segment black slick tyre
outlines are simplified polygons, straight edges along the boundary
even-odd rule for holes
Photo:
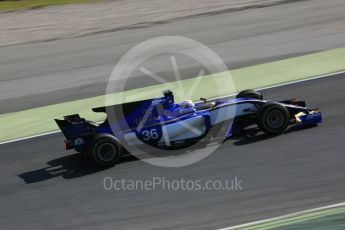
[[[89,154],[91,157],[98,165],[106,167],[110,167],[115,165],[118,161],[123,151],[122,147],[118,140],[114,137],[110,135],[98,135],[100,136],[95,136],[95,137],[91,146],[90,147]]]
[[[236,97],[237,98],[250,98],[262,100],[263,98],[262,94],[257,91],[253,90],[243,90],[245,91],[241,91]]]
[[[271,134],[280,134],[284,132],[287,128],[289,124],[290,116],[289,112],[286,107],[278,103],[270,102],[269,102],[265,104],[258,110],[257,115],[257,123],[260,129],[266,133]]]

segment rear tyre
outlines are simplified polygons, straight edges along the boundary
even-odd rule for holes
[[[278,103],[269,102],[264,105],[258,110],[257,115],[257,123],[260,129],[266,133],[271,134],[280,134],[284,132],[287,128],[289,124],[290,116],[289,112],[286,107]]]
[[[243,90],[245,91],[241,91],[236,97],[237,98],[249,98],[258,99],[262,100],[263,99],[263,95],[257,91],[253,90]]]
[[[96,136],[91,147],[90,151],[90,155],[91,157],[98,165],[106,167],[110,167],[115,165],[118,161],[123,151],[122,147],[119,142],[115,137],[108,135],[103,135],[99,136]]]

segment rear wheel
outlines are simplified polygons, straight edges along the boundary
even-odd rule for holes
[[[241,91],[236,97],[237,98],[249,98],[258,99],[262,100],[263,99],[263,95],[257,91],[253,90],[243,90],[245,91]]]
[[[290,116],[290,115],[287,109],[282,105],[278,103],[272,103],[272,102],[264,105],[258,110],[257,115],[257,123],[260,129],[265,132],[271,134],[280,134],[286,130],[289,124]]]
[[[107,136],[99,136],[95,138],[90,150],[90,155],[91,157],[98,165],[103,166],[109,167],[110,166],[114,166],[118,161],[123,151],[121,146],[118,140],[114,137],[106,135]]]

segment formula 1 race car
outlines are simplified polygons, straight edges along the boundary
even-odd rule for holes
[[[256,125],[265,133],[279,135],[292,126],[311,126],[322,122],[322,116],[320,110],[306,107],[306,103],[295,99],[276,102],[264,100],[262,94],[253,90],[246,90],[239,93],[236,98],[230,99],[223,98],[209,101],[201,97],[201,102],[184,101],[180,103],[175,103],[173,94],[170,90],[166,90],[163,97],[117,105],[95,108],[93,112],[102,112],[107,114],[106,120],[99,124],[86,120],[77,114],[65,116],[63,120],[55,120],[65,137],[65,150],[74,149],[93,159],[98,164],[102,166],[113,166],[126,151],[126,147],[122,142],[130,143],[134,145],[146,144],[156,148],[171,149],[192,143],[202,139],[215,127],[228,121],[226,129],[222,136],[223,140],[243,131],[247,126]]]

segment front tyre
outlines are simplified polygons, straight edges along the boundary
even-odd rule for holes
[[[98,165],[106,167],[110,167],[115,165],[118,161],[122,153],[122,148],[119,142],[115,137],[108,135],[102,135],[100,136],[96,136],[91,147],[90,152],[91,157]]]
[[[243,90],[245,91],[241,91],[236,97],[237,98],[251,98],[261,100],[263,100],[263,95],[257,91],[253,90]]]
[[[286,107],[278,103],[269,102],[264,105],[258,110],[257,115],[257,123],[260,129],[266,133],[271,134],[280,134],[284,132],[287,128],[289,124],[290,116],[289,112]]]

